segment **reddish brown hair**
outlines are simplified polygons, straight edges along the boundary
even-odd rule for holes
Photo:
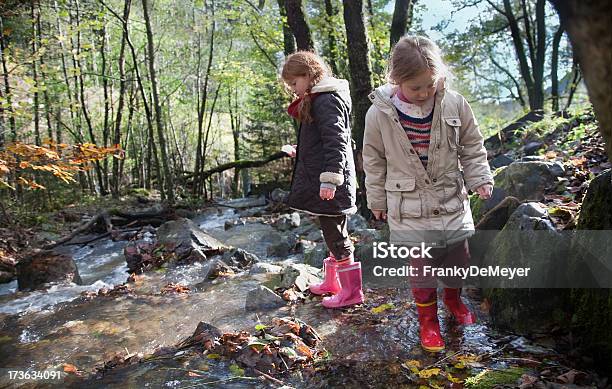
[[[312,100],[310,94],[310,89],[326,76],[331,76],[332,72],[322,59],[313,52],[303,51],[299,51],[288,56],[283,66],[281,73],[281,77],[286,83],[293,78],[307,76],[310,80],[310,85],[299,107],[298,114],[299,120],[306,123],[311,123],[313,120],[311,113]]]

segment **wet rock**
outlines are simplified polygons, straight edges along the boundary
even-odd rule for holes
[[[218,338],[222,336],[222,332],[216,327],[208,323],[204,322],[199,322],[196,329],[192,335],[182,341],[177,345],[176,349],[183,349],[190,346],[195,345],[200,345],[206,350],[210,350],[214,348],[215,342]]]
[[[288,198],[289,192],[281,189],[279,188],[275,188],[270,194],[270,200],[274,202],[281,203],[285,203],[287,198]]]
[[[224,223],[224,230],[229,230],[235,227],[236,226],[245,225],[246,223],[244,220],[240,219],[235,219],[233,220],[226,220]]]
[[[222,253],[226,248],[223,244],[203,231],[191,220],[182,218],[182,219],[173,220],[165,223],[158,228],[157,234],[158,242],[162,244],[175,253],[177,261],[188,262],[203,260],[210,256]]]
[[[501,167],[507,166],[514,162],[514,159],[504,154],[502,154],[492,159],[489,163],[491,170],[494,170]]]
[[[229,200],[218,203],[221,205],[229,206],[233,208],[248,208],[262,206],[266,206],[266,200],[264,196],[257,197],[250,197],[234,199]]]
[[[226,276],[234,273],[233,269],[229,266],[223,261],[219,259],[211,259],[206,276],[206,278],[210,280],[215,279],[221,276]]]
[[[0,283],[7,283],[13,280],[16,276],[16,260],[13,258],[3,254],[0,258]]]
[[[20,290],[33,289],[43,289],[46,283],[72,283],[81,284],[82,282],[78,272],[77,266],[72,257],[66,254],[59,254],[50,250],[48,251],[36,251],[22,259],[16,266],[18,282],[18,287]]]
[[[309,218],[302,218],[300,225],[300,226],[293,230],[293,233],[300,236],[305,236],[312,232],[312,231],[316,231],[320,229],[318,225],[310,220]]]
[[[279,308],[285,305],[285,301],[278,295],[270,289],[261,285],[256,288],[248,292],[246,299],[245,308],[248,311],[255,311]]]
[[[528,155],[523,157],[518,161],[521,162],[540,162],[545,161],[545,157],[544,156],[536,155]]]
[[[489,211],[483,219],[479,221],[476,228],[482,230],[501,230],[505,225],[510,217],[519,206],[520,205],[520,201],[514,197],[507,197],[493,209]]]
[[[319,241],[323,240],[323,238],[322,231],[318,229],[311,231],[307,236],[306,234],[306,239],[310,241]]]
[[[268,238],[273,241],[267,248],[267,255],[277,257],[285,257],[289,255],[294,249],[297,243],[297,240],[295,236],[291,234],[286,235],[274,234]]]
[[[294,212],[290,214],[284,214],[280,216],[273,224],[275,228],[281,231],[287,231],[294,228],[298,227],[300,224],[300,216],[298,212]]]
[[[541,142],[537,141],[531,141],[524,146],[523,149],[524,154],[528,156],[533,155],[545,145]]]
[[[281,276],[281,281],[280,288],[290,288],[295,285],[299,291],[303,292],[307,290],[310,284],[320,282],[320,277],[321,273],[320,270],[312,266],[305,264],[291,264],[283,269]]]
[[[257,256],[244,250],[239,248],[236,248],[229,251],[226,251],[223,255],[223,261],[231,266],[235,267],[239,269],[243,269],[252,265],[260,261]]]
[[[267,263],[259,262],[260,263],[255,263],[251,268],[249,272],[249,274],[254,275],[252,274],[274,273],[280,273],[282,270],[282,266]]]
[[[325,243],[318,243],[315,247],[305,250],[304,255],[304,263],[305,263],[316,268],[322,268],[324,259],[328,256],[328,251],[327,247]]]
[[[356,231],[369,228],[368,222],[367,221],[362,215],[358,214],[353,214],[349,216],[349,217],[347,225],[349,233],[352,233]]]
[[[238,214],[240,218],[251,217],[259,217],[263,215],[266,211],[266,206],[260,206],[258,207],[254,207],[241,210],[240,210]]]

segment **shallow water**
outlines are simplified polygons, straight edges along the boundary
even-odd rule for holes
[[[408,290],[375,291],[366,294],[370,300],[366,309],[391,301],[398,309],[384,322],[371,321],[363,311],[345,312],[321,308],[319,296],[295,305],[258,313],[245,312],[244,307],[247,293],[269,276],[242,273],[226,279],[206,280],[209,263],[198,263],[153,271],[140,276],[131,284],[133,294],[117,296],[101,296],[91,299],[81,297],[81,292],[122,284],[127,278],[123,249],[126,243],[101,240],[84,247],[70,246],[66,248],[73,256],[85,285],[54,286],[45,291],[14,292],[15,284],[2,286],[0,290],[0,359],[2,367],[38,369],[57,369],[67,362],[88,373],[118,353],[152,353],[157,347],[173,345],[192,334],[199,322],[204,321],[228,332],[242,330],[252,331],[257,323],[265,323],[275,317],[292,315],[313,326],[322,337],[324,346],[336,361],[366,363],[413,358],[434,361],[436,357],[424,353],[418,345],[418,324],[414,310],[410,309],[411,297]],[[285,258],[267,258],[267,247],[278,242],[279,234],[271,225],[249,222],[224,231],[224,222],[238,217],[233,209],[219,208],[194,219],[205,231],[223,242],[256,254],[261,261],[278,263],[302,262],[302,254],[294,254]],[[103,380],[89,382],[88,386],[100,387],[132,385],[136,387],[161,387],[181,387],[195,379],[185,380],[185,366],[172,366],[175,361],[170,360],[162,364],[148,363],[135,367],[115,370]],[[486,322],[466,329],[456,329],[443,318],[441,326],[450,347],[455,350],[466,349],[476,352],[487,352],[495,346],[490,339]],[[207,365],[207,379],[224,380],[223,387],[253,386],[254,382],[235,379],[229,374],[227,361],[212,361],[193,357],[184,362],[192,369]],[[188,294],[162,294],[161,289],[169,283],[179,283],[192,289]],[[78,388],[83,382],[74,383]],[[66,379],[67,384],[75,377]]]

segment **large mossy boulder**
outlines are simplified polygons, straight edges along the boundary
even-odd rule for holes
[[[609,286],[612,282],[612,246],[609,242],[612,238],[612,170],[607,170],[592,180],[589,186],[581,207],[576,234],[572,242],[572,260],[568,272],[576,272],[587,267],[592,278],[586,277],[580,280],[586,288],[575,288],[570,291],[572,322],[572,327],[582,340],[582,346],[594,356],[599,368],[604,371],[612,371],[612,303],[612,290]]]
[[[521,279],[485,278],[480,280],[480,285],[485,287],[484,294],[491,302],[490,312],[492,321],[495,326],[527,334],[541,329],[554,322],[563,322],[567,320],[567,315],[562,309],[566,300],[564,295],[556,293],[554,288],[565,283],[565,267],[562,262],[567,256],[569,244],[556,230],[548,218],[546,210],[537,203],[528,202],[520,205],[511,216],[505,226],[493,239],[479,266],[497,266],[515,268],[530,268],[529,277]]]

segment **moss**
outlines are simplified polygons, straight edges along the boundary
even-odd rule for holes
[[[591,354],[597,356],[596,361],[598,368],[604,371],[612,371],[612,333],[610,329],[612,326],[612,293],[610,289],[573,289],[571,292],[571,301],[574,308],[571,322],[573,330],[582,337],[582,344]]]
[[[485,212],[483,211],[484,201],[485,200],[480,199],[478,195],[479,194],[472,194],[469,199],[470,201],[470,207],[471,209],[474,222],[476,224],[478,223]]]
[[[484,370],[475,376],[467,378],[465,382],[465,387],[472,389],[485,389],[494,388],[503,385],[515,385],[522,375],[528,372],[528,369],[519,367],[513,367],[508,369],[498,370]]]
[[[149,197],[150,195],[150,191],[144,188],[133,188],[129,190],[128,194],[131,195],[138,196]]]

